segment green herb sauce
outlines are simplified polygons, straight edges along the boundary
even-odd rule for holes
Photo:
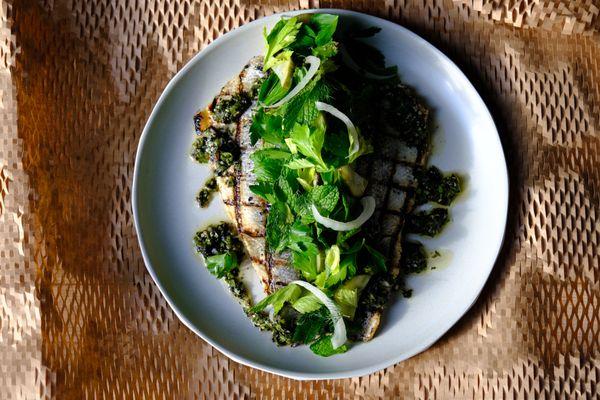
[[[191,155],[193,159],[199,163],[207,163],[210,158],[210,154],[208,150],[208,142],[206,137],[202,136],[198,136],[194,141],[192,147]]]
[[[423,272],[427,267],[427,255],[423,246],[421,243],[416,242],[405,241],[403,244],[401,262],[401,268],[406,274]]]
[[[438,168],[432,166],[426,169],[421,169],[417,171],[416,176],[418,184],[416,191],[416,204],[423,204],[429,202],[434,202],[446,206],[450,205],[461,191],[461,182],[459,176],[455,174],[444,175]]]
[[[222,96],[214,105],[213,110],[213,116],[216,121],[222,123],[230,123],[236,120],[250,105],[251,101],[248,97],[239,94],[228,97]]]
[[[388,108],[383,111],[383,120],[390,126],[394,126],[400,129],[399,134],[407,144],[421,148],[427,145],[432,131],[432,120],[430,111],[427,105],[417,94],[412,88],[402,85],[396,85],[386,95],[390,104]]]
[[[200,129],[202,123],[199,116],[195,116],[195,121],[196,131],[198,136],[192,146],[191,156],[199,163],[206,163],[210,160],[214,160],[215,164],[214,171],[217,176],[224,176],[230,167],[239,160],[240,154],[240,150],[238,145],[233,139],[227,130],[217,129],[211,127],[204,130]]]
[[[449,220],[448,210],[445,208],[435,208],[434,210],[417,212],[409,215],[407,219],[406,231],[412,233],[433,237],[440,233],[443,228]]]
[[[196,200],[201,207],[207,207],[211,199],[212,195],[217,189],[217,184],[216,180],[213,176],[205,183],[203,188],[199,191],[196,197]]]
[[[238,255],[239,260],[243,254],[242,244],[236,236],[234,229],[229,223],[221,223],[216,225],[211,225],[204,229],[197,232],[194,237],[194,242],[196,249],[196,251],[206,257],[227,253],[232,253]]]

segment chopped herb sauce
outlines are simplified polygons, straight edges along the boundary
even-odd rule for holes
[[[203,136],[198,136],[194,141],[192,147],[191,155],[193,159],[199,163],[207,163],[210,158],[210,154],[208,150],[208,145],[207,138]]]
[[[431,166],[430,168],[417,170],[416,175],[418,185],[416,191],[416,204],[423,204],[429,202],[435,202],[448,207],[461,191],[461,184],[459,176],[455,174],[444,175],[438,168]]]
[[[435,236],[440,233],[444,226],[449,220],[448,210],[445,208],[436,208],[429,211],[422,211],[408,215],[406,228],[407,232],[424,235],[431,237]]]
[[[192,150],[192,156],[198,163],[207,163],[210,159],[215,160],[215,166],[214,171],[217,176],[224,176],[230,167],[239,160],[240,154],[240,150],[238,145],[226,130],[210,128],[199,131],[197,126],[197,132],[198,136],[193,145]]]
[[[418,147],[422,147],[427,145],[433,127],[431,114],[429,109],[426,104],[417,94],[412,88],[400,84],[396,84],[387,91],[382,98],[384,99],[381,117],[384,125],[397,128],[399,136],[409,145]]]
[[[196,200],[201,207],[207,207],[211,199],[212,195],[217,189],[217,184],[216,180],[213,176],[205,183],[203,188],[199,191],[196,197]]]
[[[251,100],[246,96],[238,94],[231,96],[223,96],[218,98],[213,107],[213,116],[216,121],[222,123],[230,123],[236,120],[251,104]]]
[[[243,254],[242,245],[238,238],[236,237],[234,229],[229,223],[221,223],[219,224],[210,226],[205,229],[199,231],[195,234],[194,243],[197,251],[205,257],[208,257],[221,254],[230,253],[238,255],[240,260]]]
[[[413,273],[419,273],[423,271],[427,268],[427,256],[424,248],[421,243],[416,242],[404,241],[402,247],[401,267],[404,273],[408,274]]]

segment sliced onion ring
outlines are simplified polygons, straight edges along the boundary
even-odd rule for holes
[[[342,316],[338,308],[332,300],[323,292],[315,286],[305,281],[297,280],[290,283],[292,284],[296,284],[306,289],[316,296],[328,309],[331,315],[334,327],[334,331],[331,340],[333,349],[336,349],[346,343],[347,339],[346,327]]]
[[[361,203],[363,206],[363,210],[357,218],[348,222],[341,222],[322,216],[314,205],[311,205],[313,215],[316,221],[327,228],[337,231],[349,231],[357,228],[364,224],[374,213],[376,205],[375,199],[371,196],[366,196],[361,199]]]
[[[317,72],[320,65],[320,58],[313,56],[308,56],[304,59],[306,63],[309,64],[309,68],[306,74],[295,87],[291,90],[281,99],[277,102],[271,105],[265,106],[263,108],[274,108],[282,106],[294,97],[307,85]]]
[[[369,79],[378,80],[385,80],[390,79],[398,75],[394,73],[387,75],[380,75],[372,73],[367,71],[363,68],[359,66],[349,54],[343,45],[340,44],[339,49],[341,56],[342,56],[342,60],[348,67],[364,76]]]
[[[326,103],[320,102],[317,101],[315,104],[317,109],[328,113],[334,116],[342,121],[346,126],[348,131],[350,144],[349,153],[348,157],[350,158],[359,151],[360,147],[358,132],[355,126],[349,118],[343,113],[339,110],[333,106]]]

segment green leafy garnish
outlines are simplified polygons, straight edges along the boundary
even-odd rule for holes
[[[218,278],[222,278],[229,272],[238,267],[238,263],[237,258],[235,253],[227,253],[206,257],[205,259],[206,267],[209,271],[212,274]]]
[[[277,291],[266,297],[258,303],[253,307],[251,309],[252,312],[260,312],[264,310],[269,305],[273,306],[274,314],[278,314],[281,309],[282,309],[286,302],[292,303],[298,299],[302,293],[302,289],[298,286],[293,284],[291,284],[277,290]]]
[[[322,304],[318,298],[312,293],[308,293],[295,301],[292,306],[295,310],[301,313],[309,313],[317,310],[322,307]]]
[[[329,313],[325,307],[322,307],[313,312],[303,314],[298,318],[293,337],[293,340],[300,343],[309,344],[313,342],[323,335],[332,331],[333,329],[331,318]]]
[[[280,20],[267,35],[266,28],[264,34],[267,45],[267,50],[264,59],[264,70],[267,71],[272,64],[271,58],[277,54],[281,50],[293,43],[302,25],[295,16],[291,18]]]
[[[318,170],[327,170],[327,167],[321,156],[321,150],[323,145],[325,130],[320,128],[311,129],[309,126],[305,125],[296,124],[290,136],[294,144],[296,145],[298,152],[308,158]]]
[[[345,353],[348,349],[345,344],[341,346],[336,349],[333,348],[331,341],[331,336],[325,336],[320,339],[311,345],[310,348],[315,354],[325,357],[328,357],[337,354]]]

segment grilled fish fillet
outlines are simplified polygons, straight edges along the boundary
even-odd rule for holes
[[[264,76],[262,69],[262,57],[254,57],[244,68],[239,75],[228,81],[208,107],[198,112],[194,117],[197,133],[201,135],[206,129],[213,129],[227,134],[240,149],[240,162],[234,164],[221,176],[217,178],[218,188],[228,213],[235,225],[255,270],[263,285],[265,292],[269,293],[298,278],[298,274],[289,264],[289,254],[273,254],[266,246],[265,231],[268,206],[262,199],[251,192],[250,187],[257,180],[252,172],[253,164],[250,158],[251,154],[263,145],[260,140],[252,147],[250,137],[250,128],[255,109],[257,92]],[[427,156],[426,146],[410,146],[403,141],[397,125],[380,121],[382,137],[375,141],[375,154],[361,160],[356,167],[358,173],[370,179],[366,194],[376,198],[377,209],[367,227],[377,238],[382,252],[387,253],[391,266],[391,277],[397,277],[400,272],[399,266],[402,249],[402,229],[405,215],[413,208],[413,194],[416,183],[413,169],[425,164]],[[381,309],[365,309],[358,313],[362,329],[357,337],[365,341],[370,340],[377,330],[381,319]],[[218,118],[215,109],[242,98],[242,106],[226,119]],[[386,111],[393,112],[391,100],[383,99],[379,109],[380,116],[385,116]],[[219,156],[217,153],[210,161],[214,169],[218,168]],[[427,107],[422,106],[418,111],[428,113]],[[389,286],[392,291],[391,283],[378,283]],[[405,87],[400,85],[400,92]]]
[[[265,292],[269,293],[297,278],[298,274],[289,264],[287,254],[275,254],[267,251],[265,236],[266,219],[268,212],[268,206],[262,199],[251,192],[249,187],[257,181],[253,171],[253,163],[250,157],[255,150],[261,148],[262,144],[260,140],[252,147],[250,137],[250,128],[256,105],[256,95],[264,74],[262,70],[262,57],[254,57],[238,75],[226,83],[209,107],[198,112],[195,117],[197,134],[201,134],[207,129],[225,131],[239,148],[241,161],[233,164],[223,176],[217,177],[217,184],[228,214],[235,225],[253,266],[263,285]],[[246,108],[238,110],[232,117],[230,121],[219,121],[214,112],[219,105],[241,97]],[[211,161],[214,168],[218,165],[218,153]]]

